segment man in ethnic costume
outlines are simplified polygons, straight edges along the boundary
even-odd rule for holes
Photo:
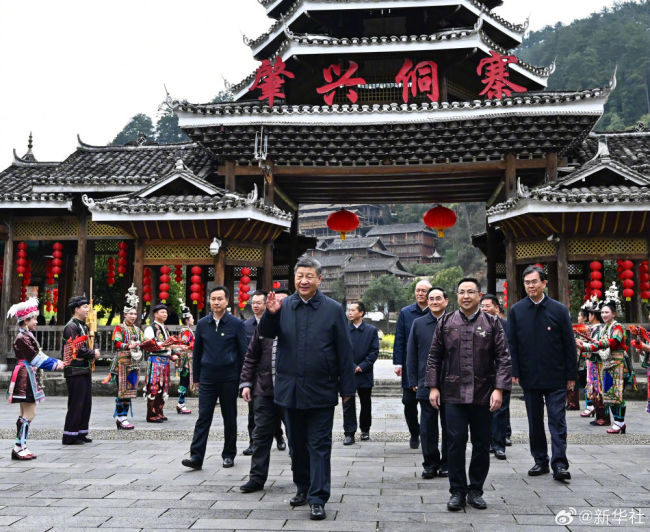
[[[36,404],[44,400],[44,393],[39,385],[36,373],[38,369],[50,371],[63,369],[63,362],[57,359],[51,358],[44,354],[34,335],[37,326],[38,308],[38,300],[34,298],[14,305],[9,310],[7,319],[17,317],[18,332],[13,345],[15,355],[17,362],[12,374],[7,394],[8,403],[20,403],[20,414],[16,423],[17,430],[15,444],[11,454],[12,459],[19,460],[29,460],[38,457],[27,448],[29,427],[36,414]]]
[[[147,400],[147,422],[161,423],[167,420],[163,412],[164,403],[169,394],[170,374],[170,358],[173,352],[169,349],[148,353],[147,360],[147,370],[145,392]],[[154,306],[152,310],[154,322],[145,328],[144,335],[146,340],[154,340],[159,346],[171,337],[165,325],[168,313],[167,306],[161,303]]]
[[[128,420],[129,411],[133,417],[132,401],[137,395],[142,355],[139,345],[144,339],[141,329],[135,325],[138,314],[138,307],[139,299],[136,293],[136,289],[133,284],[126,295],[126,304],[123,310],[125,320],[114,328],[112,339],[116,352],[110,371],[111,376],[117,380],[117,392],[114,416],[118,430],[131,430],[135,428]]]
[[[186,398],[188,391],[192,389],[194,384],[193,379],[192,356],[192,352],[194,344],[194,332],[191,330],[194,325],[194,318],[189,307],[186,306],[184,301],[180,300],[181,306],[181,316],[182,326],[179,332],[179,339],[184,347],[178,348],[179,361],[177,367],[177,371],[179,375],[179,391],[178,403],[176,407],[177,413],[183,415],[188,415],[193,412],[186,406]]]
[[[62,441],[63,445],[75,445],[93,442],[88,436],[90,415],[92,406],[92,364],[100,355],[99,349],[90,349],[87,341],[77,346],[76,356],[64,370],[68,392],[68,408],[66,416]],[[73,316],[63,330],[63,349],[67,342],[83,336],[89,337],[89,329],[85,322],[89,312],[89,300],[84,296],[73,296],[68,303],[69,309],[73,312]]]

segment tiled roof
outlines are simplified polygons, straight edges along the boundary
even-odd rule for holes
[[[335,240],[324,250],[329,251],[336,251],[348,249],[367,249],[379,242],[384,247],[379,237],[350,237],[345,240]]]
[[[436,234],[422,223],[405,223],[403,224],[392,224],[375,226],[366,233],[366,236],[376,236],[405,233],[415,233],[423,231],[429,233]]]
[[[406,277],[414,277],[414,275],[404,270],[398,258],[396,257],[377,258],[373,257],[369,257],[367,258],[354,258],[348,263],[344,269],[345,273],[352,272],[387,272]]]
[[[33,158],[20,158],[14,153],[14,162],[8,167],[0,172],[0,203],[53,202],[65,202],[70,199],[67,195],[59,193],[44,193],[34,192],[32,188],[32,183],[34,179],[47,179],[56,168],[59,163],[51,162],[37,162]]]
[[[316,258],[323,268],[342,267],[351,259],[351,255],[333,255],[319,254],[313,258]]]
[[[96,147],[81,143],[77,150],[61,163],[47,176],[35,176],[33,184],[37,187],[46,187],[86,186],[99,187],[107,185],[120,186],[137,186],[150,184],[173,169],[176,162],[180,158],[195,174],[202,176],[210,170],[212,161],[208,151],[194,143],[185,143],[161,145],[121,146],[106,146]]]
[[[650,131],[640,131],[636,132],[608,133],[594,133],[590,134],[583,144],[576,147],[573,154],[578,164],[583,164],[592,159],[597,154],[599,139],[606,139],[609,151],[613,159],[643,174],[650,175]]]

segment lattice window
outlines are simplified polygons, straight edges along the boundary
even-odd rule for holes
[[[274,265],[272,270],[274,279],[277,278],[285,278],[289,276],[290,271],[290,267],[287,265]]]
[[[581,263],[569,263],[568,268],[569,275],[581,276],[584,275],[584,265]]]
[[[78,235],[77,231],[78,227],[74,221],[70,220],[53,220],[48,221],[21,221],[16,224],[15,237],[16,240],[28,240],[41,237],[46,238],[68,238],[72,237],[76,239]]]
[[[226,246],[226,259],[233,261],[262,262],[263,260],[263,250],[259,248],[246,247],[242,246]]]
[[[496,266],[496,272],[497,276],[505,276],[506,274],[506,265],[503,263],[497,263]]]
[[[132,236],[121,228],[115,227],[105,224],[89,221],[87,231],[89,237],[115,237],[132,238]]]
[[[238,266],[233,268],[233,275],[235,279],[239,279],[242,275],[240,270],[244,267],[242,266]],[[257,276],[258,271],[257,267],[249,267],[251,271],[251,272],[249,276],[251,279],[257,279],[258,275]]]
[[[600,239],[570,239],[567,243],[567,250],[569,255],[617,255],[623,257],[630,255],[642,254],[646,255],[648,252],[647,240],[640,238],[629,238],[625,239],[605,238]]]
[[[195,260],[214,260],[209,251],[209,246],[206,244],[151,244],[146,246],[145,251],[145,261],[176,260],[186,261]]]
[[[556,248],[551,242],[544,240],[540,241],[524,242],[517,242],[516,247],[516,256],[517,260],[542,257],[552,257],[556,255]]]
[[[95,248],[95,255],[117,255],[119,240],[98,240],[94,242]]]

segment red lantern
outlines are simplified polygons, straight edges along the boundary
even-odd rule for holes
[[[197,304],[200,298],[200,296],[198,293],[194,292],[193,291],[190,295],[190,299],[195,303],[193,304]]]
[[[629,289],[633,289],[635,284],[633,280],[631,279],[626,279],[622,281],[622,284],[623,288]]]
[[[152,294],[150,293],[145,293],[143,296],[143,301],[148,304],[152,301]]]
[[[622,262],[621,266],[622,266],[624,270],[629,270],[633,269],[634,265],[633,261],[630,260],[626,260]]]
[[[250,295],[247,293],[242,293],[240,296],[243,301],[248,301],[250,299]]]
[[[590,277],[592,280],[599,281],[603,278],[603,276],[602,272],[598,271],[593,271],[590,273]]]
[[[602,298],[602,294],[601,290],[593,290],[591,293],[591,295],[597,297],[595,298],[600,299]]]
[[[425,224],[428,227],[438,231],[438,237],[440,238],[444,237],[444,230],[452,227],[456,224],[457,216],[455,212],[448,208],[439,205],[434,208],[428,210],[425,214],[423,219]]]
[[[163,292],[168,292],[170,289],[170,285],[167,283],[161,283],[159,286],[160,291]]]
[[[344,209],[342,209],[329,215],[326,222],[330,230],[341,233],[340,234],[341,241],[346,239],[346,234],[355,230],[359,225],[359,218],[356,214]]]
[[[192,283],[190,287],[190,291],[193,292],[199,293],[201,288],[200,284],[198,283]]]
[[[243,285],[242,285],[240,289],[243,293],[247,293],[249,292],[251,287],[247,284]]]
[[[143,288],[143,293],[146,294],[151,294],[153,291],[151,285],[144,285]]]
[[[201,275],[202,271],[202,268],[198,266],[193,266],[191,269],[192,276],[193,275]]]
[[[633,290],[628,288],[623,290],[623,296],[625,297],[626,301],[631,301],[631,299],[634,295],[634,291]]]
[[[202,281],[202,277],[199,275],[192,275],[190,279],[191,284],[200,284]]]
[[[621,280],[632,279],[633,279],[634,275],[633,271],[628,269],[621,271],[620,278]]]
[[[644,303],[647,303],[650,298],[650,290],[645,290],[641,292],[641,296]]]
[[[159,293],[159,297],[162,303],[166,303],[166,301],[169,297],[169,293],[167,292],[162,291]]]
[[[598,290],[602,288],[602,282],[600,281],[595,280],[590,282],[590,288],[593,290]]]
[[[250,283],[250,279],[249,277],[244,275],[245,276],[242,276],[240,280],[241,284],[246,285],[247,285]]]
[[[162,266],[160,269],[161,273],[167,275],[171,272],[171,268],[168,266]]]
[[[593,271],[598,271],[602,270],[602,265],[601,263],[597,261],[594,261],[590,263],[590,269]]]
[[[249,276],[251,273],[251,269],[247,267],[243,267],[241,270],[241,274],[244,276]]]
[[[275,281],[272,286],[275,291],[281,287],[281,283],[279,281]]]
[[[640,264],[640,268],[639,268],[641,273],[647,273],[649,272],[649,268],[648,261],[644,261]]]

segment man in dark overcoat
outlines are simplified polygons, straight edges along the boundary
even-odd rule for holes
[[[243,321],[227,312],[230,293],[226,287],[218,285],[211,290],[209,297],[211,313],[198,321],[193,351],[193,362],[194,382],[199,388],[199,412],[190,449],[190,458],[182,461],[183,466],[201,470],[206,450],[208,437],[217,401],[219,401],[224,426],[224,445],[222,453],[223,468],[233,467],[236,454],[237,426],[237,403],[239,379],[247,347],[246,338]]]
[[[508,314],[509,328],[508,339],[512,357],[514,382],[519,382],[523,388],[529,426],[530,449],[536,464],[527,472],[531,477],[549,473],[549,462],[547,442],[544,426],[544,406],[546,406],[552,451],[550,463],[554,479],[564,481],[571,478],[566,452],[567,444],[567,430],[565,408],[567,390],[573,387],[577,378],[577,362],[575,342],[570,315],[566,307],[543,293],[547,283],[545,270],[538,266],[529,266],[522,272],[527,297],[513,305]]]
[[[292,462],[293,479],[297,487],[297,495],[289,501],[292,506],[311,504],[310,518],[314,520],[326,519],[324,506],[330,497],[331,474],[330,463],[334,409],[338,402],[338,390],[346,402],[355,394],[354,367],[352,357],[352,346],[344,309],[340,304],[322,294],[319,289],[321,281],[321,264],[313,258],[301,258],[294,267],[295,293],[279,303],[272,291],[267,298],[267,309],[259,323],[259,332],[263,337],[278,338],[276,375],[274,392],[276,403],[285,408]]]
[[[490,461],[489,448],[491,433],[491,413],[501,406],[503,390],[511,389],[511,363],[504,330],[497,318],[480,311],[481,287],[475,278],[464,278],[458,283],[457,292],[459,310],[443,317],[436,327],[427,364],[426,386],[430,387],[430,401],[435,408],[439,408],[441,402],[445,402],[445,414],[448,442],[448,465],[451,496],[447,504],[448,511],[461,511],[467,502],[476,509],[486,509],[487,505],[483,498],[483,486],[489,470]],[[465,468],[465,458],[468,435],[468,425],[471,432],[472,454],[469,470],[469,485]]]
[[[415,320],[409,335],[407,350],[407,371],[409,384],[415,393],[420,404],[420,434],[423,459],[423,467],[422,478],[431,479],[438,475],[447,477],[447,448],[446,425],[444,418],[444,404],[440,404],[440,419],[442,430],[442,454],[439,450],[438,410],[433,407],[429,400],[429,390],[425,385],[427,361],[437,323],[444,314],[449,301],[447,293],[443,288],[434,287],[429,290],[427,298],[429,314]]]
[[[350,322],[349,328],[353,351],[353,359],[355,367],[355,376],[356,388],[360,403],[359,425],[361,432],[361,441],[369,441],[369,433],[372,422],[372,390],[374,383],[374,375],[373,368],[379,353],[379,340],[377,328],[363,321],[366,310],[362,302],[349,304],[348,315]],[[344,445],[351,445],[355,443],[355,434],[357,429],[356,406],[354,398],[343,403]]]

